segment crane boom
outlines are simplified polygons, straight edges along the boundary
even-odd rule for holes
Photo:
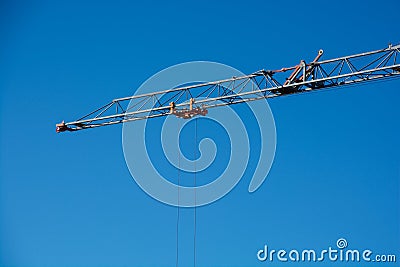
[[[257,100],[301,93],[377,80],[399,77],[400,73],[400,44],[394,46],[390,45],[383,49],[327,60],[319,61],[323,53],[322,49],[311,63],[307,63],[303,60],[296,66],[274,70],[260,70],[248,75],[176,88],[150,93],[115,99],[103,106],[76,120],[65,123],[64,121],[56,125],[56,132],[74,131],[127,122],[170,115],[174,115],[184,118],[190,118],[197,115],[206,115],[209,108],[240,103]],[[292,70],[290,76],[285,73]]]

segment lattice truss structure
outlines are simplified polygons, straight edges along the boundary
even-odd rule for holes
[[[173,115],[184,118],[190,118],[197,115],[206,115],[208,109],[220,106],[301,93],[366,82],[399,77],[400,73],[400,45],[389,45],[387,48],[328,60],[319,61],[324,51],[319,51],[315,59],[308,64],[303,60],[296,66],[274,70],[260,70],[248,75],[237,77],[232,77],[222,80],[197,84],[145,94],[115,99],[105,105],[74,121],[56,124],[56,132],[73,131],[163,116]]]

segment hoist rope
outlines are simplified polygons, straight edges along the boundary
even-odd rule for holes
[[[197,202],[196,189],[196,174],[197,170],[196,170],[197,152],[196,154],[197,148],[197,117],[195,120],[195,132],[194,158],[194,236],[193,240],[194,254],[194,267],[196,266],[196,225],[197,217],[196,219],[197,214],[196,205],[197,205],[196,200]]]
[[[196,265],[196,237],[197,217],[197,212],[196,207],[197,203],[196,188],[196,176],[197,168],[196,163],[197,155],[196,150],[197,152],[197,117],[195,120],[194,147],[194,191],[193,189],[194,195],[194,218],[193,241],[193,263],[195,267]],[[178,123],[178,174],[177,178],[178,188],[178,192],[177,190],[178,197],[176,228],[176,267],[178,267],[179,259],[179,231],[180,209],[180,160],[181,158],[179,144],[179,132],[180,126]]]
[[[178,203],[177,207],[177,211],[176,230],[176,267],[178,267],[179,257],[179,228],[180,210],[180,154],[179,139],[179,135],[180,125],[178,122],[178,133],[177,131],[178,139],[178,175],[177,177],[178,189],[177,195],[178,193],[177,199],[178,197],[177,203]]]

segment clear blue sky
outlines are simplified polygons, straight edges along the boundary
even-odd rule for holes
[[[311,60],[320,47],[325,50],[324,59],[386,47],[389,42],[400,43],[398,23],[400,4],[397,0],[384,1],[380,4],[375,1],[198,1],[108,1],[17,1],[1,1],[0,8],[0,132],[1,149],[0,172],[0,266],[174,266],[176,249],[176,208],[159,203],[147,195],[135,184],[125,164],[121,142],[121,125],[73,133],[55,134],[55,123],[76,118],[116,97],[130,96],[140,84],[156,72],[174,64],[195,60],[206,60],[225,63],[247,74],[262,68],[273,69],[295,65],[302,59]],[[197,209],[197,266],[283,266],[296,264],[257,261],[256,252],[266,244],[276,249],[322,249],[335,245],[337,238],[346,237],[350,247],[398,255],[397,267],[400,259],[400,229],[399,190],[400,169],[399,80],[276,99],[269,102],[275,118],[277,133],[277,149],[273,167],[262,187],[252,195],[247,192],[250,175],[243,177],[237,187],[220,201]],[[182,212],[180,234],[180,266],[192,266],[193,210],[185,208]],[[325,262],[318,266],[343,266]]]

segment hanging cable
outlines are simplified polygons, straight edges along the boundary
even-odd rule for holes
[[[194,144],[195,142],[194,149],[194,236],[193,240],[194,254],[194,267],[196,266],[196,220],[197,220],[196,216],[197,216],[196,208],[197,202],[196,204],[197,199],[196,192],[196,170],[197,152],[196,154],[197,148],[197,117],[195,120],[195,137]]]
[[[179,135],[180,125],[178,121],[178,129],[177,133],[178,137],[178,173],[177,177],[178,189],[177,196],[178,200],[177,203],[178,203],[177,208],[177,212],[176,231],[176,267],[178,267],[179,257],[179,228],[180,210],[180,156],[179,139]]]

